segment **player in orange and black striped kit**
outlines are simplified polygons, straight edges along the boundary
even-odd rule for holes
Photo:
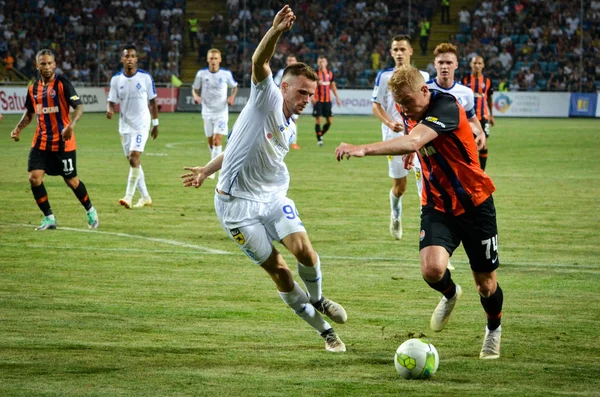
[[[332,114],[331,92],[332,90],[336,98],[336,104],[341,107],[341,103],[334,79],[333,73],[326,68],[328,63],[326,57],[320,56],[317,61],[318,65],[318,76],[319,78],[317,88],[312,100],[313,108],[313,115],[316,119],[315,130],[319,147],[323,145],[322,136],[327,133],[331,125],[333,113]],[[326,118],[326,122],[321,129],[321,118],[322,116]]]
[[[462,84],[470,88],[474,93],[476,115],[480,122],[486,137],[489,137],[490,126],[494,126],[495,122],[492,112],[492,102],[493,88],[492,81],[483,75],[482,71],[485,66],[482,56],[474,56],[470,63],[472,73],[466,76],[462,80]],[[481,168],[485,170],[488,154],[487,147],[479,151],[479,160]]]
[[[43,178],[46,173],[50,175],[61,175],[86,210],[89,228],[97,228],[99,223],[96,209],[92,205],[85,186],[77,177],[76,160],[76,144],[74,130],[76,124],[83,112],[83,106],[72,84],[65,78],[55,74],[56,65],[55,56],[51,50],[43,49],[36,54],[36,66],[42,77],[29,86],[25,105],[26,109],[20,121],[10,135],[15,141],[19,141],[21,130],[29,124],[35,115],[37,119],[37,128],[33,139],[28,161],[29,179],[33,195],[40,209],[45,216],[37,230],[56,229],[56,220],[49,203],[47,193],[43,183]],[[72,121],[69,114],[70,106],[74,109]]]
[[[394,99],[401,107],[408,118],[419,121],[409,134],[385,141],[356,146],[342,143],[336,150],[337,159],[375,155],[403,155],[417,151],[422,166],[424,186],[423,190],[420,241],[421,272],[423,277],[430,287],[444,295],[431,316],[430,327],[438,333],[445,327],[457,301],[462,295],[462,288],[453,282],[447,263],[454,250],[462,243],[467,254],[480,300],[488,319],[482,348],[480,354],[480,359],[495,359],[500,357],[501,325],[503,293],[497,281],[496,270],[499,264],[496,212],[492,196],[495,188],[489,176],[480,168],[477,157],[477,149],[485,146],[485,135],[479,131],[476,144],[465,110],[451,94],[429,89],[419,71],[411,66],[402,66],[395,71],[389,83]]]

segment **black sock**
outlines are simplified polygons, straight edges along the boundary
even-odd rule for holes
[[[497,329],[500,326],[501,322],[503,299],[503,292],[498,283],[496,290],[494,294],[487,298],[481,297],[480,295],[480,300],[483,307],[486,313],[487,317],[487,326],[490,331]]]
[[[317,140],[321,140],[321,134],[322,136],[321,129],[321,125],[319,124],[315,124],[315,131],[317,138]]]
[[[84,207],[86,211],[90,210],[92,208],[92,204],[89,198],[86,187],[85,186],[81,180],[80,179],[78,186],[74,189],[72,189],[74,193]]]
[[[453,298],[456,294],[456,284],[452,281],[450,272],[447,268],[441,280],[435,283],[431,283],[426,280],[430,287],[440,292],[448,299]]]
[[[38,186],[31,186],[32,192],[38,206],[45,216],[53,215],[48,199],[47,192],[43,183]]]
[[[328,131],[331,125],[331,123],[325,123],[323,127],[323,135]]]
[[[479,157],[480,165],[482,170],[485,170],[488,154],[488,150],[487,149],[483,149],[479,151]]]

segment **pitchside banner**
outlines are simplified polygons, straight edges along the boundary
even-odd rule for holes
[[[494,117],[569,117],[569,112],[571,93],[547,93],[525,92],[498,92],[493,95]]]
[[[597,99],[597,93],[572,93],[570,100],[570,106],[569,117],[593,117],[596,115]]]
[[[184,87],[179,89],[179,92],[177,106],[177,111],[188,112],[201,112],[201,105],[194,103],[191,87]],[[229,107],[229,111],[232,113],[239,113],[247,103],[250,93],[250,88],[239,88],[235,98],[234,105]]]
[[[25,103],[27,92],[27,88],[23,87],[0,87],[0,109],[3,114],[22,114],[25,110]],[[75,87],[76,90],[84,106],[84,112],[102,112],[106,111],[106,96],[103,88],[89,88]]]

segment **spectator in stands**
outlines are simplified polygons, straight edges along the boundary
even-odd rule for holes
[[[422,55],[426,55],[428,47],[428,44],[431,26],[430,22],[427,20],[425,16],[424,15],[419,24],[419,28],[420,46],[422,54]]]
[[[450,0],[441,0],[441,23],[444,24],[450,24]]]
[[[459,10],[458,16],[460,28],[461,33],[469,33],[470,31],[470,22],[471,16],[466,6],[463,6],[461,10],[460,12]]]

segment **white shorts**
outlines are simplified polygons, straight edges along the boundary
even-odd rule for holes
[[[282,196],[268,203],[263,203],[220,194],[215,192],[214,202],[217,216],[229,237],[235,241],[243,252],[256,264],[263,264],[269,257],[273,250],[273,241],[280,241],[285,237],[293,233],[306,231],[300,218],[294,202],[289,198]]]
[[[216,134],[224,135],[228,135],[228,115],[224,116],[212,117],[203,118],[204,124],[204,131],[206,137],[211,137]]]
[[[126,156],[129,156],[129,153],[133,151],[139,152],[143,152],[147,141],[149,136],[149,132],[148,131],[144,132],[121,134],[121,140],[123,149]]]

